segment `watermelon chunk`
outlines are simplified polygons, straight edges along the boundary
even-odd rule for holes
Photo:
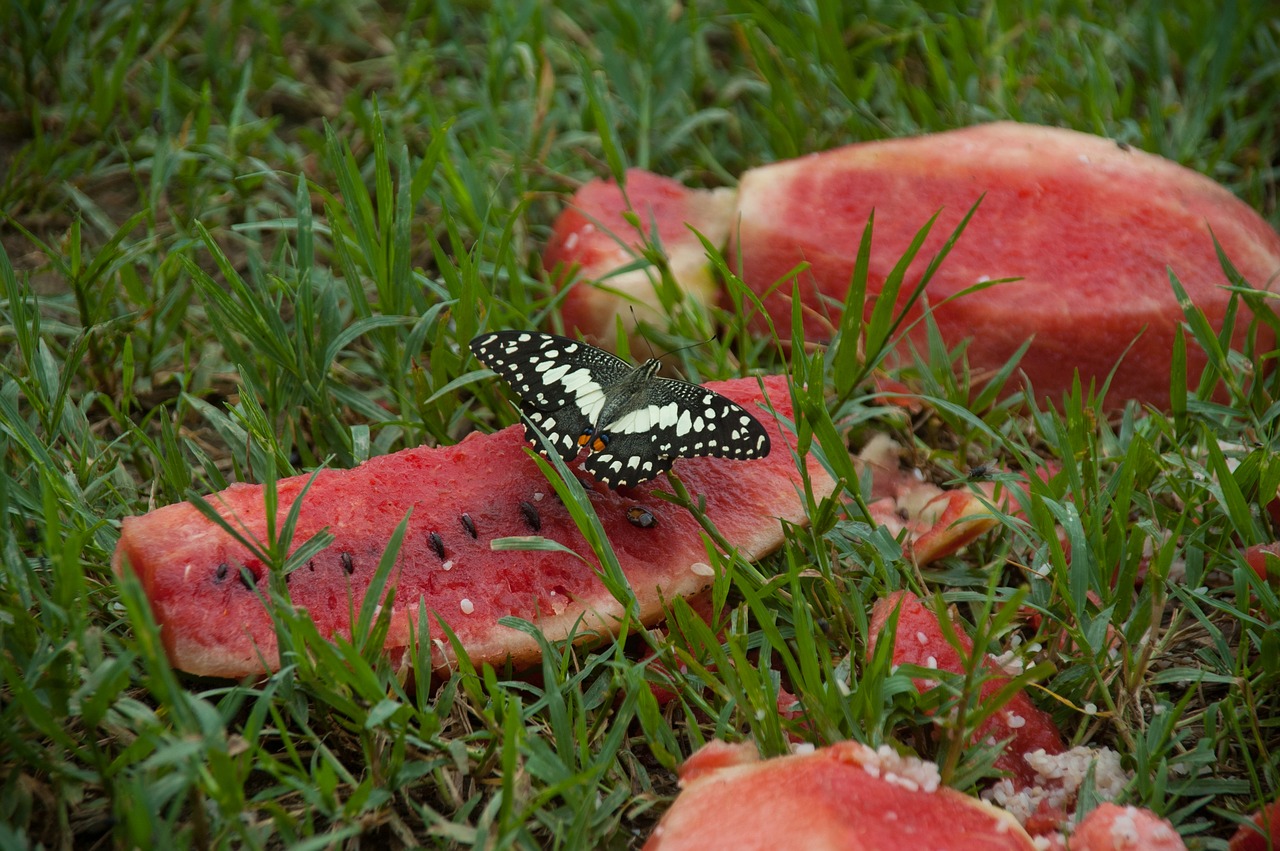
[[[428,633],[437,645],[433,663],[443,669],[453,658],[435,619],[443,620],[457,634],[473,663],[530,662],[538,657],[538,645],[529,635],[496,624],[508,614],[536,622],[549,640],[593,630],[609,634],[622,608],[596,576],[597,564],[573,521],[527,452],[519,425],[488,435],[473,434],[454,446],[412,449],[371,460],[353,469],[321,471],[305,495],[294,540],[296,546],[326,527],[335,538],[328,548],[287,577],[292,603],[305,609],[325,636],[350,636],[352,611],[358,609],[389,537],[410,508],[414,510],[390,580],[396,591],[386,650],[405,648],[421,598],[432,620]],[[125,520],[114,560],[115,571],[134,570],[147,594],[170,659],[177,668],[199,675],[238,677],[276,669],[279,661],[272,621],[258,594],[241,579],[242,564],[262,583],[265,567],[192,505],[183,502]],[[780,520],[804,522],[792,439],[764,407],[765,397],[783,417],[792,415],[786,378],[757,379],[741,379],[707,385],[750,409],[767,428],[775,449],[767,458],[747,463],[704,457],[677,461],[675,468],[690,491],[706,498],[706,515],[747,558],[761,557],[782,543]],[[701,527],[689,513],[651,495],[658,482],[615,492],[599,486],[588,492],[640,605],[640,616],[647,624],[661,618],[664,600],[699,594],[712,583]],[[224,517],[262,540],[266,527],[262,486],[236,484],[209,499]],[[494,538],[538,534],[585,556],[586,561],[560,551],[491,551]],[[300,475],[277,482],[281,520],[309,477]],[[834,486],[816,461],[808,469],[820,497]]]
[[[1184,317],[1168,282],[1171,269],[1214,326],[1221,328],[1229,296],[1213,238],[1250,284],[1270,288],[1280,272],[1280,236],[1248,206],[1208,178],[1162,158],[1083,133],[1005,122],[914,138],[859,144],[751,170],[742,175],[733,241],[726,256],[741,263],[739,274],[757,293],[765,293],[802,261],[811,265],[797,280],[806,310],[805,336],[811,342],[830,338],[843,301],[867,218],[875,212],[868,290],[874,295],[929,216],[942,212],[908,275],[904,295],[917,283],[929,260],[980,196],[979,209],[925,291],[943,338],[951,347],[970,337],[969,365],[979,376],[999,369],[1028,337],[1035,337],[1020,366],[1040,396],[1058,399],[1078,369],[1085,384],[1103,381],[1124,353],[1107,399],[1118,405],[1128,398],[1166,406],[1174,332]],[[790,328],[792,287],[788,281],[765,300],[776,326]],[[979,282],[1021,277],[942,305],[943,300]],[[1188,372],[1193,383],[1204,367],[1203,354],[1188,351]],[[911,335],[923,352],[925,329],[921,323]],[[1274,342],[1268,330],[1258,346],[1264,350]],[[1243,322],[1233,342],[1243,343]]]
[[[1280,848],[1280,799],[1267,804],[1254,814],[1251,824],[1242,824],[1229,840],[1229,851],[1268,851],[1268,849]]]
[[[644,845],[646,851],[719,848],[764,849],[944,849],[963,851],[982,849],[1034,849],[1033,840],[1008,813],[939,784],[936,765],[898,755],[885,746],[877,750],[856,742],[842,742],[810,752],[759,761],[754,745],[711,741],[687,760],[680,772],[681,793]]]
[[[1129,851],[1134,848],[1146,851],[1186,851],[1186,845],[1171,823],[1149,810],[1132,806],[1121,806],[1110,803],[1103,803],[1087,814],[1071,835],[1066,847],[1071,851]]]
[[[898,592],[880,600],[873,606],[871,632],[879,641],[889,617],[895,610],[899,611],[892,657],[893,664],[910,664],[958,674],[964,674],[966,657],[973,654],[972,644],[962,632],[956,631],[965,657],[946,640],[935,613],[912,593]],[[994,764],[999,768],[1010,773],[1015,788],[1033,787],[1044,780],[1024,757],[1038,750],[1050,755],[1063,753],[1065,747],[1060,733],[1049,715],[1036,707],[1025,692],[1019,691],[1001,709],[985,719],[975,732],[975,739],[989,738],[1009,742]],[[987,658],[981,663],[993,673],[980,686],[981,699],[985,701],[1009,682],[992,659]],[[922,692],[933,687],[931,679],[917,678],[914,685]],[[874,653],[874,643],[868,652]]]
[[[1253,545],[1244,550],[1243,557],[1245,561],[1262,580],[1273,580],[1277,579],[1274,569],[1269,570],[1268,563],[1273,562],[1280,556],[1280,540],[1263,544]]]
[[[719,247],[727,241],[735,195],[730,189],[692,190],[675,181],[640,169],[627,170],[625,186],[606,180],[593,180],[582,186],[557,220],[543,257],[544,266],[561,287],[573,284],[564,301],[561,313],[566,330],[606,349],[617,350],[615,319],[620,318],[629,334],[638,320],[653,322],[663,315],[655,286],[660,274],[656,268],[648,267],[615,274],[617,270],[636,262],[646,242],[660,242],[673,276],[686,295],[702,303],[714,303],[719,288],[711,273],[704,248],[695,230]],[[639,224],[627,221],[624,214],[633,213]]]

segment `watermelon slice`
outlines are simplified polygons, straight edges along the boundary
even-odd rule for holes
[[[900,755],[885,746],[877,750],[850,740],[809,752],[759,761],[754,745],[711,741],[687,760],[680,770],[681,793],[644,845],[645,851],[721,848],[750,849],[850,849],[857,851],[884,849],[948,849],[954,851],[1036,848],[1032,839],[1008,813],[940,784],[936,765]]]
[[[358,609],[390,535],[409,509],[413,510],[391,579],[395,594],[387,651],[406,648],[421,599],[431,618],[429,634],[437,646],[432,663],[442,670],[454,658],[435,619],[443,620],[457,635],[473,663],[532,662],[540,652],[534,638],[496,622],[509,615],[532,620],[551,641],[586,632],[610,633],[623,609],[597,577],[597,563],[573,521],[527,452],[519,425],[488,435],[473,434],[455,446],[412,449],[373,459],[351,470],[321,471],[305,494],[294,541],[298,545],[326,527],[335,538],[331,546],[287,576],[291,598],[327,636],[350,636],[352,611]],[[183,502],[125,520],[113,564],[117,572],[132,568],[142,582],[173,666],[195,674],[232,677],[264,673],[280,665],[272,621],[257,592],[242,579],[242,564],[259,584],[265,580],[263,564],[191,505]],[[712,458],[682,459],[674,467],[691,492],[706,498],[706,515],[746,558],[759,558],[782,543],[780,522],[805,520],[792,439],[763,405],[771,404],[783,418],[792,415],[786,378],[775,376],[763,379],[741,379],[707,385],[750,409],[767,428],[775,449],[767,458],[746,463]],[[691,514],[652,495],[657,482],[628,490],[588,489],[594,506],[638,600],[640,618],[649,624],[662,616],[664,600],[700,594],[713,582],[701,528]],[[262,486],[237,484],[209,499],[234,525],[262,540],[266,527]],[[538,534],[586,557],[551,551],[493,551],[494,538]],[[301,475],[277,483],[282,520],[309,478]],[[830,492],[833,483],[816,462],[807,462],[819,498]]]
[[[544,267],[555,277],[559,286],[574,285],[563,304],[562,317],[568,333],[616,352],[616,319],[620,318],[629,334],[638,320],[653,322],[664,316],[655,286],[661,273],[653,266],[617,273],[620,268],[636,263],[647,243],[660,243],[671,273],[685,294],[702,303],[714,303],[719,287],[712,277],[699,233],[719,247],[727,240],[735,194],[731,189],[696,190],[643,170],[628,170],[624,187],[612,181],[595,180],[585,184],[558,218],[543,257]],[[626,220],[629,212],[637,221]]]
[[[757,293],[765,293],[802,261],[811,265],[797,280],[806,310],[805,336],[811,342],[830,338],[844,300],[862,233],[873,210],[875,215],[868,290],[875,294],[927,218],[942,211],[922,251],[907,274],[907,291],[919,280],[929,260],[980,196],[980,208],[925,291],[944,340],[952,346],[970,337],[969,365],[979,374],[996,372],[1028,338],[1035,337],[1020,366],[1040,396],[1058,399],[1078,369],[1084,382],[1102,382],[1124,354],[1108,398],[1118,404],[1128,399],[1166,405],[1174,330],[1184,319],[1167,277],[1171,269],[1214,326],[1221,327],[1229,297],[1213,237],[1250,284],[1270,288],[1280,273],[1280,236],[1248,206],[1208,178],[1169,161],[1095,136],[1059,129],[1004,122],[922,137],[853,145],[748,171],[742,176],[730,259],[741,257],[740,275]],[[792,285],[786,283],[766,299],[766,307],[778,328],[790,327]],[[982,281],[1021,278],[942,304],[943,300]],[[1203,354],[1188,351],[1188,370],[1193,383],[1204,367]],[[922,352],[926,329],[920,324],[911,335]],[[1269,330],[1258,345],[1265,350],[1273,341]],[[1241,345],[1245,322],[1233,340]]]
[[[1075,371],[1100,384],[1124,356],[1107,398],[1117,408],[1129,399],[1166,406],[1174,332],[1184,317],[1168,282],[1171,269],[1214,326],[1221,327],[1229,297],[1213,238],[1248,282],[1258,288],[1274,288],[1280,271],[1280,237],[1256,212],[1210,179],[1170,161],[1086,133],[1004,122],[915,138],[858,144],[750,170],[742,176],[736,200],[728,191],[694,190],[644,171],[628,171],[626,193],[605,180],[585,184],[559,219],[543,260],[548,269],[578,265],[585,279],[566,294],[565,322],[609,347],[617,315],[630,325],[629,303],[658,304],[651,281],[644,271],[606,278],[611,271],[632,262],[641,235],[621,217],[630,208],[649,231],[655,221],[676,280],[690,297],[711,302],[715,293],[702,246],[685,225],[693,225],[716,245],[732,236],[725,253],[749,287],[767,296],[764,304],[777,329],[790,329],[791,272],[802,262],[810,265],[798,278],[808,342],[827,341],[837,323],[863,230],[873,209],[876,221],[868,276],[872,300],[920,228],[934,212],[942,212],[907,278],[907,291],[919,280],[925,265],[980,196],[982,206],[925,290],[945,342],[952,347],[969,338],[968,363],[978,379],[999,369],[1028,338],[1035,339],[1019,366],[1040,397],[1055,400],[1070,388]],[[943,305],[945,299],[978,283],[1020,277]],[[1194,383],[1204,365],[1203,355],[1190,345],[1189,378]],[[925,330],[920,324],[911,335],[922,352]],[[1274,336],[1264,327],[1258,346],[1271,346]],[[1242,344],[1243,321],[1233,342]]]

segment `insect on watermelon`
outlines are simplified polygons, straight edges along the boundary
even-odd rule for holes
[[[678,457],[716,456],[744,461],[768,456],[771,441],[764,427],[741,406],[717,393],[693,383],[656,376],[661,363],[654,358],[637,367],[604,350],[566,337],[538,332],[514,330],[479,335],[469,345],[476,357],[506,380],[518,394],[527,439],[540,449],[539,430],[567,463],[585,447],[589,450],[582,466],[610,488],[629,487],[652,479],[669,469]]]

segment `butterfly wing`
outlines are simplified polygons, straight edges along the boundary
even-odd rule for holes
[[[625,377],[633,368],[625,361],[601,349],[561,336],[531,331],[509,330],[480,335],[471,341],[470,348],[479,360],[507,381],[519,397],[527,439],[541,451],[542,446],[534,427],[546,435],[566,463],[579,452],[578,437],[593,425],[605,402],[605,388]]]
[[[649,480],[670,469],[675,459],[682,457],[715,456],[744,460],[765,457],[770,450],[769,436],[759,421],[738,404],[702,386],[678,380],[654,378],[643,402],[603,427],[610,435],[609,445],[585,458],[582,465],[598,479],[611,487],[627,487]]]

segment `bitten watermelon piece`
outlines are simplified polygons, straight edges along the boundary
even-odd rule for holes
[[[691,756],[680,770],[681,792],[645,844],[645,851],[675,851],[712,848],[763,849],[791,848],[872,851],[880,849],[947,849],[953,851],[1036,848],[1032,839],[1009,814],[940,784],[936,765],[900,755],[885,747],[876,750],[851,740],[810,752],[760,761],[753,745],[713,741]]]
[[[956,630],[964,655],[948,642],[934,612],[911,592],[897,592],[877,601],[872,612],[871,634],[879,641],[890,615],[899,610],[892,657],[893,664],[909,664],[959,674],[964,674],[966,657],[972,657],[973,647],[966,635]],[[1066,750],[1061,736],[1050,716],[1035,706],[1025,692],[1019,691],[999,710],[984,720],[975,732],[975,738],[1009,742],[994,764],[1002,770],[1009,772],[1016,788],[1032,787],[1044,781],[1024,756],[1039,751],[1052,755]],[[1009,678],[1003,674],[993,660],[987,658],[981,663],[993,673],[980,686],[981,700],[985,700],[1008,684]],[[916,677],[915,686],[922,692],[934,687],[931,680]],[[867,651],[874,653],[875,643]]]
[[[1167,277],[1171,269],[1214,326],[1221,327],[1229,296],[1213,238],[1251,285],[1271,288],[1280,272],[1280,236],[1248,206],[1206,177],[1167,160],[1085,133],[1005,122],[913,138],[858,144],[747,171],[742,177],[728,258],[741,261],[739,275],[759,294],[767,291],[802,261],[811,265],[797,280],[806,311],[805,336],[811,342],[829,339],[848,288],[862,232],[873,209],[875,214],[868,289],[874,295],[928,217],[942,211],[907,278],[904,296],[919,280],[930,259],[980,196],[981,206],[925,291],[944,340],[952,347],[969,337],[968,362],[979,377],[1001,368],[1029,336],[1035,339],[1020,365],[1039,396],[1056,400],[1070,386],[1074,369],[1100,385],[1124,353],[1107,399],[1117,407],[1128,398],[1166,406],[1175,329],[1184,319]],[[790,327],[792,286],[787,281],[764,301],[779,328]],[[1015,277],[1023,280],[995,286],[942,305],[943,300],[979,282]],[[1204,367],[1203,354],[1188,351],[1188,370],[1193,383]],[[921,352],[926,334],[922,323],[911,334]],[[1264,330],[1259,348],[1271,347],[1274,335]],[[1243,344],[1242,322],[1233,343]]]
[[[593,630],[609,635],[622,608],[596,576],[597,564],[569,514],[525,450],[520,425],[489,435],[472,434],[455,446],[411,449],[371,460],[353,469],[320,471],[303,499],[294,545],[327,527],[335,540],[327,549],[287,577],[292,603],[308,612],[323,635],[346,637],[389,537],[410,508],[414,509],[390,580],[396,591],[387,651],[406,648],[420,598],[430,614],[435,666],[445,668],[453,658],[435,619],[443,619],[457,635],[473,663],[530,662],[540,653],[533,638],[496,622],[508,614],[536,622],[550,641]],[[113,564],[118,573],[130,567],[142,581],[172,664],[193,674],[232,677],[263,673],[280,665],[271,619],[258,594],[241,580],[241,564],[263,582],[265,567],[192,505],[183,502],[125,520]],[[792,415],[785,377],[715,382],[707,385],[746,407],[765,425],[775,448],[767,458],[746,463],[713,458],[683,459],[674,468],[691,492],[706,498],[706,515],[747,558],[759,558],[782,543],[780,519],[797,523],[805,520],[792,437],[764,407],[765,399],[784,417]],[[614,492],[600,485],[588,492],[639,602],[641,618],[648,624],[662,617],[663,601],[700,594],[713,582],[700,525],[688,512],[652,496],[658,482]],[[225,518],[262,540],[266,527],[262,486],[237,484],[209,499]],[[491,551],[494,538],[538,534],[585,556],[586,561],[560,551]],[[277,482],[282,521],[309,477],[300,475]],[[833,483],[816,462],[807,462],[818,497],[830,492]]]
[[[717,301],[718,285],[711,273],[704,248],[695,231],[719,247],[727,241],[735,195],[732,189],[692,190],[674,180],[639,169],[627,170],[625,186],[607,180],[593,180],[582,186],[558,218],[544,254],[544,267],[555,276],[559,286],[573,285],[563,302],[562,315],[566,331],[612,351],[617,349],[615,318],[620,317],[629,334],[638,320],[651,322],[662,315],[655,285],[659,278],[658,269],[649,267],[612,275],[616,270],[635,263],[645,242],[660,242],[673,276],[685,295],[705,304]],[[639,227],[623,218],[628,211],[636,216]]]
[[[1186,845],[1170,823],[1149,810],[1132,806],[1121,806],[1110,803],[1103,803],[1087,814],[1071,835],[1065,847],[1072,851],[1186,851]]]

